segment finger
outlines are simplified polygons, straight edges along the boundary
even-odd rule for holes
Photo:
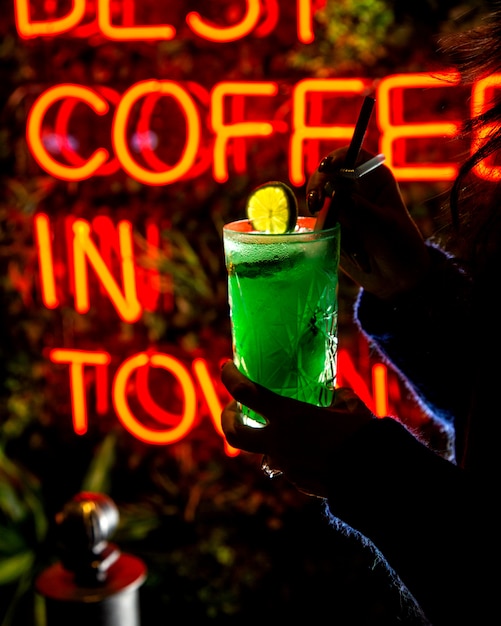
[[[267,433],[265,433],[266,427],[252,428],[243,424],[241,409],[236,401],[231,401],[223,410],[221,416],[221,424],[225,437],[230,445],[234,447],[248,452],[259,453],[263,453],[267,447]]]
[[[322,160],[318,168],[309,178],[306,189],[306,199],[309,212],[315,216],[324,206],[326,201],[333,197],[336,202],[336,196],[341,198],[343,203],[349,203],[349,198],[356,188],[366,189],[373,198],[377,197],[386,186],[390,192],[397,187],[391,170],[382,164],[365,174],[363,178],[357,179],[357,185],[354,184],[355,180],[341,174],[343,164],[343,151],[336,151]],[[365,163],[374,157],[366,151],[362,151],[359,163]]]
[[[358,397],[353,390],[349,387],[337,387],[335,395],[331,407],[334,409],[339,409],[344,410],[351,404],[353,400],[361,402]]]
[[[240,411],[238,403],[234,400],[231,400],[223,409],[221,415],[221,424],[225,437],[229,440],[230,444],[238,435],[237,430],[237,421]]]
[[[267,421],[269,426],[281,423],[284,419],[291,420],[297,420],[318,408],[306,403],[280,395],[249,379],[240,372],[231,360],[222,369],[221,379],[232,397],[242,404],[262,415]]]
[[[221,379],[232,397],[242,404],[261,414],[274,411],[275,406],[275,395],[264,387],[252,381],[239,371],[233,361],[228,361],[222,369]]]
[[[312,174],[307,182],[306,193],[306,200],[308,209],[311,215],[316,215],[323,207],[326,201],[330,201],[331,193],[326,193],[326,186],[335,174],[338,174],[343,164],[344,158],[347,148],[341,148],[330,153],[321,160],[317,168]]]
[[[327,156],[322,158],[318,166],[316,171],[312,174],[312,178],[319,174],[326,175],[331,175],[338,172],[342,168],[346,166],[346,155],[349,147],[343,147],[330,152]],[[375,154],[364,149],[361,149],[356,161],[356,166],[357,166],[368,161],[376,156]]]
[[[228,361],[223,365],[221,372],[221,380],[229,392],[232,397],[245,404],[247,404],[246,400],[255,394],[255,383],[254,383],[240,372],[233,361]]]
[[[367,406],[356,394],[351,388],[344,387],[337,388],[333,402],[331,406],[331,410],[333,414],[339,413],[344,415],[349,414],[353,416],[349,421],[356,429],[358,424],[362,425],[365,423],[374,419],[377,419],[375,415]]]

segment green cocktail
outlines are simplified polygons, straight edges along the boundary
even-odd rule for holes
[[[337,303],[340,230],[338,225],[328,230],[314,231],[315,218],[298,217],[296,232],[282,234],[269,234],[253,230],[249,220],[242,220],[224,225],[223,240],[228,279],[228,286],[234,357],[238,369],[252,380],[280,394],[320,406],[329,406],[333,396],[336,378],[337,348]],[[243,414],[263,423],[263,418],[243,406]]]

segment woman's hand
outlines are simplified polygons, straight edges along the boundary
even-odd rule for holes
[[[279,395],[251,381],[238,371],[234,363],[228,362],[222,369],[222,381],[234,399],[222,411],[222,428],[228,443],[234,447],[248,451],[265,455],[269,466],[284,473],[287,479],[303,492],[320,497],[326,497],[330,462],[338,447],[364,425],[373,420],[375,416],[351,389],[341,388],[336,390],[333,404],[327,408],[318,407]],[[237,401],[262,415],[267,421],[267,425],[260,428],[244,425]]]
[[[317,214],[326,202],[332,203],[328,211],[334,211],[342,229],[340,268],[362,287],[381,299],[390,299],[401,293],[411,289],[423,279],[429,267],[428,252],[422,236],[404,204],[398,185],[390,169],[384,165],[379,166],[359,179],[351,180],[339,175],[347,148],[342,148],[331,153],[321,163],[321,167],[314,172],[310,178],[306,189],[308,208],[312,214]],[[366,162],[374,155],[362,149],[357,164]],[[325,188],[326,184],[336,192],[330,201]]]

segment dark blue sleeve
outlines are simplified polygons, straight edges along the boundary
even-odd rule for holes
[[[481,572],[485,572],[495,531],[492,499],[486,498],[470,474],[434,452],[421,442],[403,424],[392,418],[376,419],[345,443],[332,458],[328,503],[330,514],[372,541],[414,596],[433,625],[489,623],[482,620],[481,613],[486,619],[496,602],[496,593],[490,595],[488,582]]]
[[[368,424],[337,451],[332,460],[328,506],[333,516],[370,539],[382,553],[418,601],[434,626],[464,623],[488,623],[488,612],[495,610],[490,580],[480,573],[486,571],[496,533],[493,497],[485,496],[485,485],[480,474],[467,471],[435,452],[398,420],[387,417]],[[390,302],[382,302],[365,291],[360,292],[355,308],[357,323],[371,345],[400,376],[431,416],[460,427],[467,418],[472,400],[469,368],[475,357],[478,334],[472,333],[472,284],[470,278],[455,261],[437,247],[430,246],[431,270],[418,287]],[[492,418],[492,410],[484,418]]]
[[[397,371],[423,408],[434,417],[449,422],[465,418],[469,402],[465,396],[467,369],[473,354],[473,337],[470,332],[471,306],[471,280],[455,261],[438,248],[430,245],[431,269],[418,288],[389,302],[379,300],[367,292],[361,291],[355,306],[356,321],[369,342],[380,354],[382,359]]]

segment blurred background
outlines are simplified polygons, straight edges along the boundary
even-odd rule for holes
[[[54,519],[66,502],[82,489],[109,494],[120,510],[120,523],[113,541],[145,562],[149,574],[141,590],[141,624],[221,624],[253,621],[331,615],[341,624],[391,623],[383,619],[392,604],[369,564],[345,537],[334,537],[323,515],[322,503],[302,495],[280,478],[270,482],[259,469],[260,458],[227,449],[211,413],[210,400],[191,366],[201,359],[221,407],[228,399],[219,382],[219,363],[231,354],[225,271],[221,240],[222,224],[245,216],[245,198],[254,187],[269,180],[290,181],[288,146],[294,84],[305,78],[361,78],[374,87],[385,76],[445,69],[437,53],[440,37],[477,24],[492,2],[443,0],[311,0],[313,41],[298,41],[297,1],[260,0],[260,20],[249,35],[223,43],[196,35],[185,17],[194,10],[218,27],[239,22],[247,6],[243,0],[109,2],[115,24],[171,24],[177,31],[172,40],[114,40],[102,34],[96,20],[97,0],[87,0],[83,17],[73,30],[56,36],[21,37],[16,27],[15,7],[28,6],[33,21],[64,16],[71,10],[72,2],[3,0],[0,21],[0,264],[1,328],[0,361],[0,626],[43,626],[45,610],[33,584],[36,576],[58,558]],[[194,167],[179,180],[158,186],[140,182],[111,160],[106,171],[82,180],[66,180],[48,174],[35,159],[26,141],[27,118],[37,97],[61,82],[95,88],[113,104],[129,87],[150,79],[171,80],[189,89],[201,112],[200,153]],[[197,393],[195,418],[187,434],[161,446],[138,438],[118,420],[111,398],[111,381],[122,363],[132,355],[150,351],[172,355],[189,373]],[[93,223],[102,253],[120,220],[131,222],[137,270],[142,282],[142,314],[134,321],[121,318],[89,270],[90,307],[86,313],[76,312],[68,262],[67,217]],[[228,180],[214,180],[211,157],[214,138],[209,123],[209,92],[220,81],[276,81],[280,92],[272,99],[256,100],[255,119],[274,119],[278,132],[273,141],[260,138],[228,146]],[[100,119],[84,107],[71,109],[65,148],[48,115],[43,144],[53,158],[77,165],[101,145],[112,153],[111,112]],[[149,129],[135,135],[137,155],[143,141],[150,150],[147,168],[177,162],[185,139],[185,123],[166,98],[155,101]],[[426,237],[446,228],[449,216],[441,209],[450,181],[409,181],[401,184],[408,206]],[[364,388],[371,394],[374,358],[350,320],[356,288],[342,275],[340,290],[339,340]],[[68,363],[56,363],[51,351],[63,348],[111,355],[107,369],[87,368],[82,377],[86,403],[86,430],[75,433]],[[470,107],[466,91],[426,90],[404,103],[409,119],[461,120]],[[58,301],[53,307],[43,299],[34,224],[41,213],[49,218]],[[411,400],[394,373],[388,372],[388,411],[403,415],[437,445],[449,445]],[[177,381],[151,372],[148,386],[154,404],[172,409],[165,422],[170,427],[181,403]],[[460,147],[433,140],[410,142],[410,157],[429,162],[460,159]],[[354,124],[361,98],[346,106],[333,100],[328,116],[337,123]],[[315,168],[319,157],[338,146],[334,141],[318,142],[306,163],[306,176]],[[364,145],[377,152],[378,133],[373,119]],[[294,186],[303,213],[305,185]],[[148,423],[147,409],[135,405],[136,414]]]

